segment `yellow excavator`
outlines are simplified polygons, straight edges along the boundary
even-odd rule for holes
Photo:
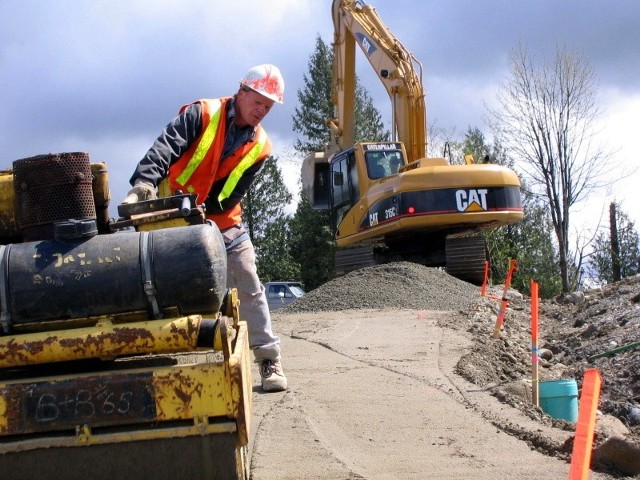
[[[444,266],[451,275],[479,285],[483,280],[488,251],[481,231],[519,222],[523,217],[519,179],[512,170],[497,164],[475,164],[471,155],[466,155],[464,164],[451,164],[444,158],[427,158],[426,111],[421,64],[398,40],[384,24],[373,7],[359,0],[333,0],[332,15],[334,24],[332,98],[336,116],[327,121],[332,139],[323,152],[314,152],[305,159],[302,166],[302,183],[305,194],[315,209],[331,209],[337,245],[336,274],[340,275],[364,266],[398,260],[408,260],[431,266]],[[356,43],[361,48],[390,97],[392,108],[392,142],[355,142],[355,132]]]

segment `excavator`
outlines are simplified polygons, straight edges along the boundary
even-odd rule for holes
[[[332,15],[334,27],[332,95],[335,117],[327,120],[331,139],[323,152],[313,152],[302,161],[302,190],[315,209],[331,211],[336,243],[336,276],[373,264],[402,260],[446,268],[449,274],[478,285],[483,281],[488,254],[482,231],[520,222],[523,217],[519,179],[511,169],[497,164],[475,163],[471,155],[465,155],[464,163],[452,164],[445,158],[427,158],[426,111],[421,64],[386,27],[374,7],[359,0],[333,0]],[[392,108],[392,139],[388,142],[355,141],[356,43],[362,51],[389,95]]]

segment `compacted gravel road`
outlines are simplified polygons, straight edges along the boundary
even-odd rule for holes
[[[283,365],[291,386],[285,393],[263,394],[257,386],[254,392],[254,410],[250,451],[250,471],[252,480],[317,479],[509,479],[568,478],[569,463],[540,452],[531,444],[542,436],[550,443],[561,445],[572,433],[546,426],[522,414],[519,410],[501,403],[487,391],[467,382],[454,373],[455,365],[470,345],[469,338],[437,325],[442,322],[464,321],[455,312],[406,310],[352,310],[341,312],[274,315],[275,329],[281,336],[284,356]],[[606,475],[591,473],[591,480],[610,478]]]
[[[550,418],[530,401],[530,302],[514,291],[500,339],[491,339],[499,302],[480,295],[480,288],[454,278],[439,270],[402,262],[366,268],[322,285],[294,303],[273,313],[274,330],[282,339],[284,368],[290,383],[287,392],[264,394],[254,386],[249,466],[252,480],[283,479],[567,479],[576,424]],[[629,352],[615,358],[586,362],[585,357],[631,341],[639,323],[640,277],[601,290],[588,292],[573,303],[545,302],[541,305],[541,344],[550,356],[541,361],[540,380],[573,377],[580,383],[584,369],[598,367],[604,376],[600,407],[607,415],[599,417],[597,427],[612,425],[631,439],[637,438],[638,428],[630,414],[637,405],[639,353]],[[598,465],[589,475],[590,480],[632,478]],[[600,430],[595,445],[608,437]],[[258,371],[254,368],[254,384],[258,385]]]

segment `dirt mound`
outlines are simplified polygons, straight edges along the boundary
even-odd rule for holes
[[[541,349],[539,380],[575,379],[580,390],[585,370],[597,368],[603,377],[599,406],[601,412],[617,418],[627,430],[624,435],[636,445],[640,444],[640,346],[633,347],[640,339],[640,275],[599,289],[575,293],[564,298],[542,302],[539,309],[540,317],[539,345]],[[509,304],[503,330],[499,339],[491,338],[500,302],[485,297],[479,300],[468,312],[469,324],[466,329],[474,337],[474,344],[470,352],[459,361],[457,372],[466,379],[489,390],[502,401],[518,408],[532,418],[546,424],[572,431],[576,425],[560,420],[554,420],[531,404],[531,381],[530,333],[531,315],[529,298],[512,299]],[[539,447],[547,453],[567,458],[571,451],[570,444],[563,451]],[[608,439],[604,433],[595,437],[594,445],[598,447]],[[607,470],[607,462],[597,465],[602,470]],[[493,288],[492,294],[499,295],[499,288]]]
[[[566,366],[566,375],[580,379],[587,368],[596,368],[602,373],[603,381],[600,406],[603,412],[616,416],[640,435],[640,343],[640,274],[597,290],[584,291],[584,296],[579,296],[576,304],[543,303],[541,309],[549,324],[545,334],[546,341],[544,347],[552,350],[554,364]]]
[[[618,417],[640,440],[640,345],[633,347],[640,339],[640,276],[635,276],[601,289],[579,292],[566,298],[542,302],[540,306],[540,345],[546,357],[541,360],[540,381],[564,378],[575,378],[580,388],[585,369],[599,369],[603,379],[600,400],[600,411]],[[487,344],[485,335],[479,335],[477,343],[479,352],[485,355],[491,350],[495,364],[490,381],[513,380],[530,376],[530,317],[529,298],[522,301],[512,301],[505,322],[505,331],[500,341]],[[478,323],[470,331],[478,330]]]

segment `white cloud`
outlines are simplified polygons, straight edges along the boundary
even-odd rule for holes
[[[612,183],[610,191],[604,191],[595,192],[584,202],[575,208],[574,225],[579,229],[597,229],[599,221],[604,226],[608,221],[608,210],[610,202],[616,202],[635,224],[637,229],[640,228],[640,189],[640,172],[637,161],[637,151],[635,138],[640,121],[640,94],[628,95],[617,89],[607,89],[600,92],[600,103],[602,107],[602,114],[599,125],[600,139],[603,143],[603,148],[612,153],[608,178]]]
[[[7,168],[13,160],[49,152],[88,151],[92,159],[108,161],[114,199],[126,191],[133,167],[180,105],[200,97],[232,94],[243,71],[255,64],[269,62],[279,65],[287,81],[286,102],[265,121],[278,152],[293,144],[296,135],[291,129],[291,116],[297,104],[296,91],[300,89],[318,34],[327,44],[332,42],[331,2],[326,0],[282,0],[231,2],[223,0],[108,0],[43,2],[39,0],[0,1],[0,146],[0,168]],[[469,125],[482,127],[483,104],[495,96],[491,86],[504,66],[506,55],[524,37],[537,52],[553,50],[559,40],[584,47],[607,90],[603,94],[607,143],[620,150],[613,161],[634,166],[635,126],[639,125],[637,71],[639,50],[633,47],[635,30],[627,26],[637,22],[639,10],[633,1],[620,2],[614,10],[606,0],[594,0],[586,10],[578,0],[545,0],[535,7],[505,6],[504,2],[456,0],[452,3],[369,0],[393,33],[424,64],[428,117],[442,127],[464,132]],[[387,125],[390,117],[390,101],[359,51],[358,63]],[[614,194],[629,214],[637,211],[640,189],[635,186],[637,175],[619,181]],[[575,11],[575,22],[561,22],[563,11]],[[297,173],[297,167],[286,165],[288,179]]]

